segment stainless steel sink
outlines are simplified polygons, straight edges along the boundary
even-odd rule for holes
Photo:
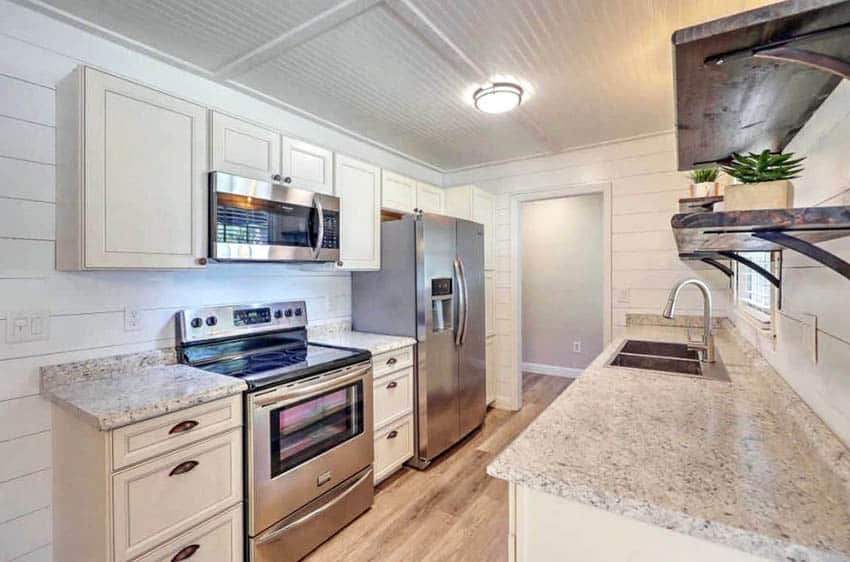
[[[713,363],[701,362],[697,351],[688,348],[688,344],[680,343],[635,340],[626,340],[617,350],[609,362],[608,366],[653,371],[660,373],[695,377],[714,380],[730,381],[725,367],[719,358]]]

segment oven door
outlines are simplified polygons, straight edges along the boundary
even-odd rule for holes
[[[249,535],[253,537],[373,463],[372,396],[371,362],[365,362],[290,385],[248,396],[248,519]]]
[[[337,261],[339,256],[339,199],[326,195],[213,171],[210,175],[210,257],[220,261]]]

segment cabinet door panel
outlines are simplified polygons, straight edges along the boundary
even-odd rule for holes
[[[275,132],[224,114],[212,111],[211,160],[211,169],[268,181],[275,175],[280,173],[280,135]]]
[[[496,309],[495,294],[495,271],[485,271],[484,275],[485,285],[485,332],[486,336],[490,336],[495,335],[495,313]]]
[[[444,200],[445,194],[444,190],[438,187],[424,183],[418,181],[417,186],[417,202],[416,206],[423,212],[427,213],[444,214]]]
[[[330,150],[298,140],[283,138],[282,153],[282,175],[291,179],[290,185],[300,188],[327,194],[333,194],[333,154]]]
[[[382,207],[388,209],[405,213],[413,213],[417,205],[417,192],[415,180],[385,170],[382,175]]]
[[[486,364],[486,401],[488,405],[492,404],[496,398],[497,381],[495,355],[495,346],[496,336],[488,336],[486,339],[485,358]]]
[[[340,200],[340,259],[342,268],[353,270],[380,269],[380,217],[381,195],[381,170],[377,167],[343,156],[337,155],[335,169],[336,183],[336,193]]]
[[[198,258],[205,256],[206,198],[206,149],[207,113],[204,108],[157,91],[87,68],[85,84],[85,266],[97,268],[126,267],[176,268],[199,267]]]

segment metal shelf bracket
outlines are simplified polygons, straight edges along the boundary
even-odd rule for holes
[[[838,76],[844,79],[850,80],[850,64],[843,60],[835,57],[802,49],[791,47],[778,47],[764,50],[755,51],[752,57],[795,63],[818,69]]]
[[[837,256],[818,247],[806,241],[784,233],[776,231],[764,231],[762,232],[754,232],[752,236],[795,251],[818,262],[846,278],[850,281],[850,264]]]

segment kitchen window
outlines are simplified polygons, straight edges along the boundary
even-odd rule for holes
[[[737,264],[737,300],[741,309],[759,323],[770,325],[773,311],[773,286],[763,277],[745,265]],[[771,252],[754,252],[746,254],[747,259],[767,270],[773,272]]]

